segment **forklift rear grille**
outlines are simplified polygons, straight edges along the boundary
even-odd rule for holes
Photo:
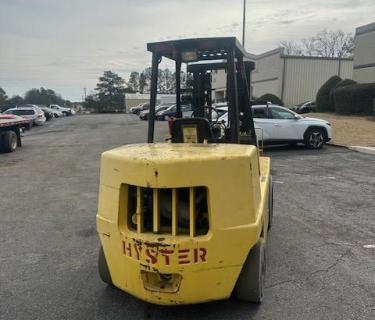
[[[127,200],[128,227],[138,233],[149,233],[179,235],[189,235],[192,237],[207,234],[209,228],[208,215],[207,188],[203,187],[171,188],[146,188],[132,185],[128,185],[128,202]]]

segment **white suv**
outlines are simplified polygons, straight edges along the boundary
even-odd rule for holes
[[[325,143],[331,140],[332,136],[331,124],[325,120],[307,117],[303,117],[296,113],[286,108],[276,105],[270,104],[268,105],[253,105],[252,108],[254,123],[257,134],[258,140],[262,140],[264,144],[289,144],[304,143],[308,148],[317,149],[322,148]],[[220,121],[224,120],[226,124],[228,121],[228,115],[227,113],[218,120]]]
[[[12,114],[20,116],[27,119],[32,120],[33,124],[36,125],[41,125],[45,124],[46,120],[45,114],[44,113],[38,106],[32,105],[25,105],[9,109],[5,112],[3,113],[8,114]]]

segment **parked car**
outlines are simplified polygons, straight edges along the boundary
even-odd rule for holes
[[[176,105],[174,104],[167,109],[157,112],[155,116],[156,118],[156,120],[167,120],[172,117],[176,117],[177,115]],[[190,105],[181,105],[181,110],[184,118],[185,117],[190,117],[193,111],[192,106]]]
[[[149,103],[143,103],[141,104],[130,108],[129,110],[131,113],[139,115],[141,111],[148,110],[149,108]]]
[[[52,109],[45,107],[41,107],[40,109],[44,112],[46,119],[46,121],[49,121],[53,119],[54,117],[54,111]]]
[[[25,105],[27,106],[22,106],[14,108],[9,109],[4,113],[7,114],[14,114],[23,117],[23,118],[32,120],[33,124],[36,125],[42,125],[46,122],[46,118],[44,113],[39,107],[32,105]]]
[[[175,104],[176,103],[165,103],[167,104],[160,105],[156,107],[155,112],[156,113],[167,109],[171,106]],[[139,117],[142,120],[148,120],[149,113],[149,109],[148,109],[140,112]]]
[[[291,110],[299,114],[314,112],[316,109],[316,103],[313,101],[307,101],[303,103],[295,106],[290,109]]]
[[[253,105],[252,109],[255,127],[259,141],[260,139],[265,144],[289,144],[304,143],[308,148],[317,149],[321,148],[327,142],[331,140],[332,136],[331,124],[325,120],[307,117],[303,117],[287,108],[276,105]],[[228,123],[228,112],[219,119],[219,122]]]
[[[54,114],[56,118],[62,115],[68,116],[76,114],[75,113],[75,111],[70,108],[61,107],[61,106],[54,104],[52,104],[48,106],[48,107],[55,112]]]

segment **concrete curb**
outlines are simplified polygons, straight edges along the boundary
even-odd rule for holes
[[[367,154],[375,155],[375,147],[371,147],[355,146],[349,146],[349,149],[355,151]]]
[[[327,145],[335,147],[344,148],[350,148],[348,146],[334,143],[328,142]]]

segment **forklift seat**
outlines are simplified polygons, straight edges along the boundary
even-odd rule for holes
[[[208,140],[212,138],[212,134],[209,121],[204,118],[195,117],[197,118],[178,118],[173,121],[171,129],[172,143],[203,143],[204,140]]]

